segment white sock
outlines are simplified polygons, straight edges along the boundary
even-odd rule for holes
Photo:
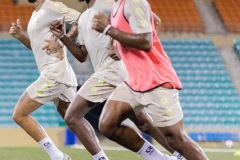
[[[170,156],[169,156],[165,154],[164,154],[156,149],[152,144],[146,141],[145,141],[144,145],[142,147],[137,153],[141,155],[141,156],[145,158],[145,160],[169,160],[171,159]]]
[[[173,153],[173,157],[174,156],[178,158],[178,160],[186,160],[181,154],[176,151]]]
[[[96,160],[109,160],[104,151],[102,149],[100,152],[95,155],[93,155],[93,159]]]
[[[38,142],[41,147],[44,148],[44,149],[48,154],[51,158],[51,160],[62,160],[64,156],[64,155],[56,146],[49,137],[47,137]]]

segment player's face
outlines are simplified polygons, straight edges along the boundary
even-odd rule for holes
[[[29,3],[34,3],[38,0],[28,0]]]

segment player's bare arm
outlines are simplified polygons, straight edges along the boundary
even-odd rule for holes
[[[159,17],[153,12],[152,12],[154,23],[156,30],[158,34],[160,33],[161,25],[161,21],[160,17]]]
[[[57,20],[52,22],[50,28],[51,32],[62,41],[62,42],[68,49],[75,58],[80,62],[85,62],[87,58],[88,53],[85,47],[86,46],[81,45],[81,46],[76,45],[69,37],[64,34],[64,29],[63,24],[65,23],[64,18],[60,21]]]
[[[101,33],[105,32],[105,33],[118,41],[124,45],[141,50],[147,51],[147,52],[151,50],[152,46],[152,32],[139,34],[128,33],[120,30],[111,26],[110,25],[108,19],[104,14],[101,12],[94,16],[93,21],[92,29],[93,29]]]
[[[77,20],[72,24],[70,30],[68,31],[67,35],[71,40],[75,40],[73,39],[77,38],[78,34],[78,22],[80,15]]]
[[[25,46],[31,50],[30,40],[28,36],[27,35],[23,33],[22,28],[20,21],[20,19],[17,19],[16,23],[14,22],[11,23],[11,26],[9,30],[9,34],[13,36],[15,38],[22,42]]]
[[[55,38],[52,40],[45,39],[45,42],[48,44],[46,45],[42,48],[42,50],[46,50],[48,54],[53,54],[59,52],[63,47],[63,45],[62,45],[58,42],[58,38]]]
[[[109,56],[116,61],[122,60],[121,59],[119,55],[118,50],[116,45],[114,45],[114,40],[112,37],[109,44],[107,47],[107,48],[110,52],[109,51]]]
[[[122,60],[121,59],[118,53],[117,46],[109,46],[106,48],[110,51],[109,56],[116,61]]]
[[[43,47],[43,50],[47,50],[47,52],[51,54],[54,53],[59,52],[59,50],[61,50],[63,46],[63,45],[59,43],[58,38],[53,39],[55,40],[46,40],[44,41],[48,43]],[[78,34],[78,20],[80,16],[79,16],[77,20],[72,24],[70,29],[66,35],[67,35],[73,42],[75,38],[76,38]]]

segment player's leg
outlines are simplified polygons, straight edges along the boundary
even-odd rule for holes
[[[90,79],[85,82],[78,92],[78,93],[69,107],[66,114],[65,119],[66,122],[69,128],[76,134],[78,138],[89,152],[93,156],[94,160],[98,160],[102,158],[108,159],[101,147],[98,140],[94,130],[90,124],[84,117],[90,110],[101,102],[102,102],[109,96],[111,91],[113,90],[113,86],[112,86],[105,82],[96,78],[91,77]]]
[[[39,103],[30,98],[26,91],[21,95],[21,96],[13,112],[13,120],[27,132],[36,142],[38,142],[47,136],[45,132],[39,123],[30,116],[30,114],[42,105],[42,104]]]
[[[135,114],[131,107],[128,103],[117,101],[110,100],[108,101],[107,101],[103,109],[100,119],[99,129],[106,137],[135,152],[138,152],[143,145],[144,144],[144,140],[131,128],[122,124],[123,121],[128,118],[131,117],[135,116]]]
[[[59,150],[48,136],[42,126],[34,119],[29,115],[43,104],[41,104],[35,101],[30,98],[26,91],[25,91],[21,97],[20,98],[14,110],[13,115],[13,120],[20,126],[37,142],[38,142],[40,146],[42,146],[49,155],[50,156],[52,160],[62,160],[63,156],[63,153]]]
[[[154,122],[155,125],[159,128],[166,139],[170,147],[177,151],[187,159],[201,160],[205,160],[207,159],[202,150],[199,146],[195,143],[185,134],[182,123],[183,115],[182,109],[180,104],[179,101],[179,94],[178,90],[174,89],[167,89],[160,87],[159,87],[147,93],[145,93],[145,97],[146,103],[148,107],[148,112],[152,118]]]
[[[55,106],[58,112],[63,119],[64,119],[65,116],[68,108],[69,108],[70,104],[74,99],[76,95],[76,87],[73,87],[65,86],[65,89],[61,91],[60,95],[58,95],[58,97],[54,99],[53,100]]]
[[[70,105],[68,110],[67,111],[65,118],[66,123],[70,129],[74,132],[85,147],[92,155],[94,155],[101,151],[101,149],[97,139],[96,140],[96,135],[94,130],[91,125],[84,117],[96,104],[88,101],[82,97],[78,95],[77,94],[75,98],[73,101]]]
[[[150,116],[148,114],[144,108],[139,114],[138,116],[134,117],[131,118],[131,119],[135,124],[138,128],[140,130],[145,133],[149,134],[152,137],[160,144],[171,153],[174,153],[174,149],[169,146],[165,138],[159,129],[154,125],[152,120]]]
[[[143,157],[147,160],[157,160],[161,159],[170,160],[175,160],[178,158],[172,157],[171,157],[160,152],[151,144],[143,139],[134,129],[124,125],[121,123],[126,119],[135,116],[136,116],[132,108],[128,103],[117,101],[109,100],[111,101],[107,101],[106,105],[105,105],[101,115],[99,127],[101,133],[111,140],[112,140],[130,150],[137,153]]]
[[[161,131],[160,129],[153,124],[153,120],[152,119],[146,111],[146,109],[143,109],[139,114],[138,116],[134,117],[131,118],[131,119],[137,126],[141,131],[148,134],[152,137],[161,145],[176,157],[182,160],[186,160],[185,159],[180,153],[176,151],[171,147],[169,145]]]
[[[58,102],[57,106],[55,102],[56,108],[61,117],[64,119],[65,116],[68,108],[70,106],[70,102],[67,102],[63,100],[59,99]]]
[[[129,127],[121,124],[127,118],[135,117],[140,111],[144,107],[135,101],[128,86],[123,83],[122,85],[118,86],[116,90],[112,93],[105,105],[101,115],[100,120],[99,129],[105,136],[119,144],[135,152],[136,152],[142,156],[147,160],[155,160],[164,159],[169,160],[177,158],[170,157],[158,151],[153,145],[146,141],[133,129]]]
[[[90,123],[83,117],[94,107],[98,104],[88,101],[82,97],[78,95],[77,94],[74,100],[70,105],[67,111],[65,118],[65,120],[69,128],[73,131],[84,146],[90,153],[93,157],[94,160],[99,160],[100,158],[104,158],[108,160],[108,159],[101,147],[98,140],[94,130]]]
[[[72,89],[71,87],[65,90],[67,90],[67,93],[62,93],[58,98],[54,100],[54,103],[58,112],[63,119],[64,119],[65,116],[68,108],[70,106],[70,102],[68,102],[73,100],[73,98],[66,99],[67,96],[68,97],[74,97],[75,94],[74,89]],[[66,159],[66,160],[70,159],[70,156],[64,153],[64,160]],[[64,96],[65,98],[63,98]]]
[[[206,160],[208,159],[199,145],[189,138],[185,132],[184,133],[183,124],[181,120],[180,122],[168,127],[160,127],[160,129],[165,137],[169,145],[180,153],[187,159],[202,160]]]
[[[40,76],[35,82],[28,87],[19,100],[19,101],[16,106],[13,114],[13,118],[15,121],[17,123],[45,150],[51,158],[51,160],[63,160],[64,158],[64,154],[59,150],[48,136],[42,126],[33,119],[30,115],[33,111],[40,107],[41,105],[51,101],[59,96],[67,87],[66,85],[59,83],[53,79],[49,80],[46,79]]]

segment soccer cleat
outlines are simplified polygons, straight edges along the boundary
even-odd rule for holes
[[[174,156],[170,156],[170,160],[180,160],[178,158]]]
[[[71,157],[64,153],[64,155],[63,160],[71,160]]]
[[[240,156],[240,151],[238,151],[234,153],[234,156]]]
[[[170,156],[166,154],[163,155],[165,156],[164,160],[180,160],[178,158],[174,156]]]

